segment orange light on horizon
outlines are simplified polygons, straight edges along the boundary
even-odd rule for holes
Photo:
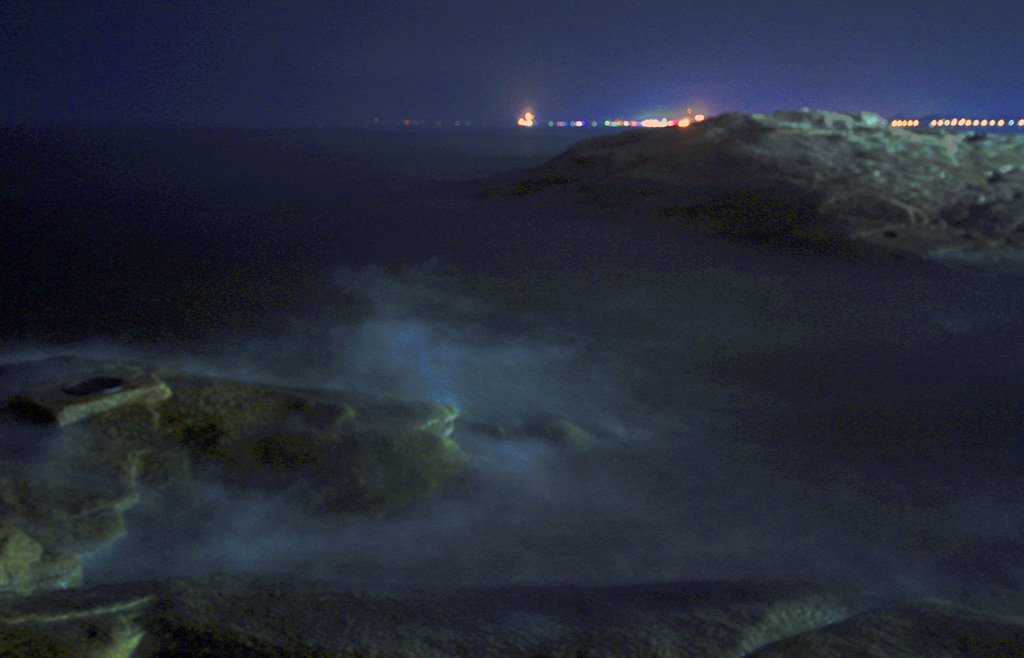
[[[975,119],[963,117],[954,117],[950,118],[939,118],[928,120],[927,126],[935,128],[949,127],[958,128],[970,128],[974,127],[987,128],[995,128],[1020,127],[1024,126],[1024,119],[1018,121],[1013,119],[995,118],[987,118]],[[889,124],[894,127],[914,127],[922,125],[920,120],[914,119],[894,119]]]
[[[535,115],[531,112],[525,112],[524,116],[517,120],[518,125],[525,127],[532,127],[534,124]]]

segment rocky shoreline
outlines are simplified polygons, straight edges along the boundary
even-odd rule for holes
[[[1024,136],[940,129],[891,127],[882,117],[866,112],[842,113],[802,110],[759,114],[732,113],[714,117],[686,128],[638,129],[581,142],[545,165],[487,188],[490,194],[527,195],[538,199],[582,201],[603,212],[674,223],[682,229],[737,240],[832,254],[883,254],[943,261],[991,262],[1024,259]]]
[[[443,402],[400,399],[376,392],[317,390],[263,381],[244,381],[155,365],[65,356],[0,364],[0,656],[27,657],[164,658],[205,655],[271,658],[482,656],[554,656],[753,658],[842,656],[984,658],[1024,655],[1024,590],[1017,543],[965,544],[961,588],[942,601],[845,584],[788,580],[634,583],[618,585],[534,584],[409,589],[402,585],[370,589],[279,574],[251,573],[96,584],[90,580],[90,555],[137,536],[130,510],[171,517],[177,511],[150,492],[211,482],[230,491],[256,492],[286,499],[290,508],[338,522],[407,509],[456,487],[476,466],[468,432],[501,442],[534,441],[556,447],[560,467],[622,458],[622,450],[561,417],[518,418],[501,427]],[[713,236],[819,253],[985,262],[1019,259],[1024,251],[1024,143],[1019,137],[891,128],[879,117],[864,113],[783,112],[770,115],[724,115],[690,128],[631,131],[582,143],[536,170],[488,186],[491,192],[562,204],[587,203],[609,214],[666,223]],[[158,533],[153,542],[171,542],[170,533]]]
[[[855,655],[995,658],[1024,652],[1024,596],[1017,582],[993,583],[970,603],[900,598],[836,584],[790,581],[719,581],[616,585],[511,585],[413,590],[398,587],[368,590],[290,577],[230,575],[87,586],[80,558],[134,531],[121,513],[138,504],[143,490],[201,477],[218,478],[226,486],[270,491],[294,499],[294,504],[338,519],[394,507],[448,485],[474,464],[458,444],[457,425],[507,441],[528,437],[560,446],[566,452],[615,459],[614,449],[565,419],[531,419],[516,427],[501,427],[461,417],[453,405],[403,401],[375,394],[299,389],[268,383],[243,382],[132,363],[105,362],[75,357],[57,357],[0,365],[0,429],[6,438],[0,473],[0,654],[11,657],[170,658],[199,655],[307,658],[334,656],[647,656],[716,658]]]

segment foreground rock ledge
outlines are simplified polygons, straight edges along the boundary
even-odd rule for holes
[[[301,508],[337,515],[390,509],[430,494],[460,476],[467,459],[452,436],[458,411],[452,405],[407,401],[383,395],[300,389],[156,369],[142,364],[107,362],[68,356],[0,365],[0,593],[28,594],[77,586],[84,581],[80,558],[128,533],[122,513],[139,502],[142,489],[188,482],[197,477],[216,480],[231,488],[257,490],[286,498]]]
[[[1019,620],[986,615],[942,603],[870,600],[847,591],[800,582],[704,582],[609,586],[527,585],[403,592],[361,592],[324,584],[243,576],[218,576],[196,580],[173,580],[100,586],[42,594],[31,598],[0,597],[0,654],[10,657],[181,658],[201,655],[244,658],[410,657],[514,657],[694,658],[787,657],[820,658],[840,656],[959,658],[1004,658],[1024,653],[1024,629]]]
[[[734,113],[720,115],[688,128],[640,129],[581,142],[547,164],[491,191],[508,194],[528,194],[554,198],[585,198],[606,211],[665,219],[705,234],[817,251],[851,253],[880,252],[936,259],[992,260],[1024,258],[1024,136],[921,128],[893,128],[880,116],[865,112],[843,113],[801,110],[777,112],[769,115]]]
[[[299,509],[342,524],[352,515],[410,508],[462,479],[472,464],[453,437],[459,410],[450,404],[403,400],[383,394],[310,389],[235,380],[136,363],[102,361],[68,355],[0,365],[0,593],[26,594],[78,586],[85,580],[80,558],[132,532],[121,513],[139,503],[146,490],[213,482],[232,490],[256,491],[285,500]],[[544,442],[572,454],[600,456],[609,445],[564,418],[539,416],[507,428],[478,419],[465,422],[467,430],[499,440]]]

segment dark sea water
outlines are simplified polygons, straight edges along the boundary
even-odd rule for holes
[[[328,521],[306,517],[276,500],[240,497],[208,483],[173,492],[152,492],[128,515],[129,537],[85,562],[87,583],[232,570],[286,573],[364,585],[505,582],[631,582],[752,577],[793,577],[854,583],[880,592],[984,602],[1012,598],[1024,581],[1021,521],[1024,504],[1024,309],[1018,272],[954,269],[927,263],[835,260],[720,243],[637,220],[599,218],[586,208],[479,196],[467,181],[535,166],[563,150],[582,133],[466,130],[457,132],[229,131],[194,129],[7,129],[1,131],[0,362],[64,353],[143,360],[232,377],[336,389],[374,390],[458,404],[467,418],[512,426],[534,417],[565,417],[611,445],[611,453],[587,459],[539,442],[503,442],[458,426],[454,435],[475,463],[469,482],[454,492],[392,515]]]

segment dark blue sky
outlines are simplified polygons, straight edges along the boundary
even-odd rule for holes
[[[1011,117],[1024,112],[1024,1],[876,0],[707,0],[703,2],[652,0],[459,0],[295,1],[167,0],[94,1],[7,0],[1,3],[0,122],[105,122],[194,123],[213,125],[336,125],[398,119],[485,121],[512,124],[523,109],[532,108],[541,120],[629,118],[674,114],[688,107],[714,114],[729,110],[762,111],[799,107],[873,110],[888,116],[948,112]]]

